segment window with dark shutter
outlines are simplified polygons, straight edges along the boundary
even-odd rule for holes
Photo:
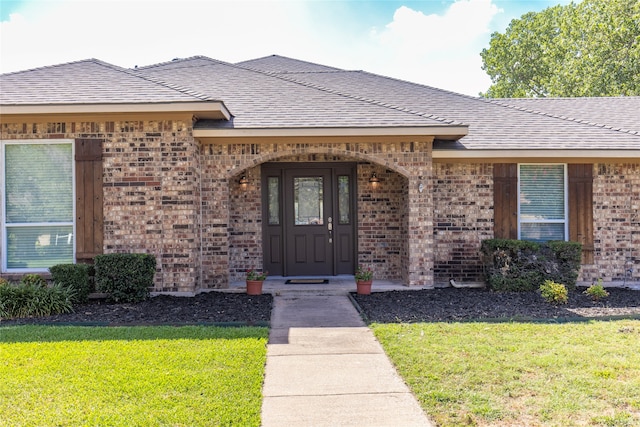
[[[103,141],[99,139],[76,139],[75,144],[76,176],[76,231],[77,235],[76,246],[76,262],[91,262],[95,256],[103,252],[103,176],[102,149]]]
[[[582,243],[583,247],[582,264],[593,264],[594,260],[593,194],[593,164],[567,164],[568,221],[569,240]],[[518,164],[494,164],[494,238],[518,239]]]

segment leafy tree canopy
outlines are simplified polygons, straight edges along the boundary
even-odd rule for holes
[[[580,3],[554,6],[537,13],[530,12],[517,19],[512,20],[504,34],[492,33],[489,48],[482,51],[483,69],[489,74],[493,83],[483,97],[562,97],[640,95],[640,0],[585,0]]]

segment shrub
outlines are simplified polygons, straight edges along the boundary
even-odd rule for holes
[[[555,242],[539,243],[528,241],[501,239],[489,239],[483,241],[481,247],[481,254],[486,280],[491,289],[499,291],[534,291],[546,280],[551,280],[562,283],[567,283],[569,288],[574,288],[580,267],[581,255],[581,244],[574,242]]]
[[[595,301],[608,297],[609,293],[605,290],[602,284],[602,279],[598,279],[597,285],[594,283],[585,290],[584,293],[589,296]]]
[[[539,289],[543,298],[549,303],[554,304],[566,304],[568,301],[568,292],[567,287],[563,284],[557,283],[551,280],[545,280],[545,282],[541,285]]]
[[[37,274],[25,274],[22,278],[20,283],[24,285],[37,286],[42,287],[46,287],[47,284],[45,280],[41,275]]]
[[[9,282],[7,279],[3,278],[0,277],[0,287],[5,286],[6,286],[10,283]]]
[[[93,288],[92,280],[93,272],[93,266],[86,264],[59,264],[53,266],[49,269],[53,282],[59,284],[64,287],[72,289],[74,292],[73,304],[77,304],[86,302]]]
[[[108,299],[113,302],[139,302],[149,298],[149,290],[153,285],[153,281],[155,273],[156,263],[155,256],[148,254],[133,254],[109,254],[97,255],[95,259],[95,278],[96,288],[100,291],[109,294]]]
[[[17,285],[8,285],[0,286],[0,318],[28,317],[33,316],[44,316],[68,312],[72,311],[72,305],[73,291],[56,284],[50,287],[30,284],[21,283]]]

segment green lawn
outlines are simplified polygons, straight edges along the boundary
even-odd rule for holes
[[[481,426],[640,426],[640,320],[620,320],[560,324],[538,323],[452,323],[372,324],[371,328],[429,416],[441,427],[474,425]]]
[[[268,332],[266,327],[223,328],[198,326],[172,327],[125,327],[119,328],[31,326],[0,327],[0,426],[229,426],[259,426],[266,347]]]

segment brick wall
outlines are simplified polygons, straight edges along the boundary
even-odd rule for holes
[[[640,281],[640,164],[597,164],[594,170],[594,229],[595,249],[593,266],[584,266],[581,279],[588,282],[602,278],[604,282]]]
[[[481,264],[478,255],[482,239],[493,238],[493,170],[491,164],[448,164],[434,163],[434,170],[434,279],[437,285],[446,285],[452,278],[457,282],[480,282],[484,281]]]
[[[192,291],[200,278],[199,203],[199,173],[198,144],[192,137],[191,124],[180,121],[110,121],[2,124],[2,139],[64,139],[87,138],[103,139],[104,240],[103,245],[105,253],[118,252],[139,252],[150,253],[156,256],[158,267],[155,279],[155,291]]]

